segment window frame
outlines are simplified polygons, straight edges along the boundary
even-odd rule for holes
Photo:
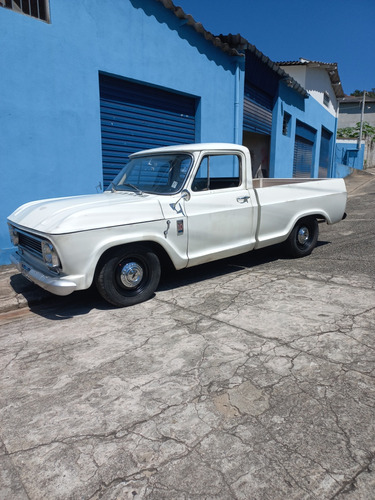
[[[50,9],[49,0],[0,0],[0,7],[10,10],[14,12],[22,14],[47,23],[50,23]]]
[[[231,189],[237,189],[241,187],[243,183],[243,160],[242,156],[238,153],[230,152],[227,153],[223,152],[210,152],[204,154],[200,160],[199,165],[197,169],[191,182],[191,190],[193,193],[212,192]],[[218,157],[223,157],[228,156],[232,157],[236,157],[238,162],[238,177],[232,177],[230,178],[239,182],[234,187],[233,185],[221,187],[211,187],[210,182],[211,179],[220,179],[220,177],[210,177],[210,157]],[[194,183],[196,180],[200,169],[205,159],[208,159],[207,164],[207,177],[203,177],[202,180],[207,180],[206,188],[194,189]],[[224,179],[229,179],[229,177],[221,177]]]
[[[324,91],[323,96],[323,104],[327,107],[329,107],[330,102],[331,100],[330,101],[330,96],[328,92],[326,91]]]

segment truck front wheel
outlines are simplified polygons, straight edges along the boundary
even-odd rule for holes
[[[118,247],[110,251],[103,257],[99,263],[95,277],[96,287],[103,298],[110,303],[118,307],[124,307],[132,305],[148,300],[154,293],[159,283],[161,272],[160,262],[156,254],[146,246],[138,244],[122,247]]]
[[[317,220],[313,217],[307,217],[297,222],[285,243],[286,250],[291,257],[298,258],[309,255],[315,247],[317,243],[319,231]]]

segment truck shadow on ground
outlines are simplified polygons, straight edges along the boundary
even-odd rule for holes
[[[240,269],[247,269],[256,268],[266,264],[270,264],[273,262],[280,261],[292,263],[296,260],[289,258],[285,253],[283,245],[273,245],[275,246],[253,251],[233,257],[215,261],[210,263],[178,271],[172,270],[166,271],[162,276],[158,289],[160,291],[165,291],[196,283],[236,272]],[[318,241],[317,248],[331,243],[326,241]]]
[[[279,246],[265,248],[261,250],[253,251],[240,255],[219,260],[178,271],[171,269],[166,270],[163,274],[158,289],[160,291],[165,291],[204,281],[236,272],[240,269],[248,269],[255,268],[261,265],[270,263],[285,258]]]
[[[192,284],[210,280],[214,278],[232,274],[241,269],[250,269],[255,268],[278,261],[293,262],[294,259],[290,259],[285,255],[281,244],[259,250],[253,251],[237,256],[219,260],[209,263],[178,271],[168,268],[163,271],[160,283],[157,291],[167,291]],[[25,287],[24,278],[21,274],[11,277],[11,284],[15,291],[22,290],[22,294],[29,302],[29,297],[33,296],[34,303],[28,305],[32,312],[50,320],[65,320],[77,316],[88,314],[91,310],[96,309],[104,311],[109,310],[120,310],[107,303],[99,294],[94,286],[87,290],[75,292],[69,296],[59,297],[41,289],[31,282]],[[319,241],[318,246],[326,245],[330,242]],[[35,295],[39,300],[35,301]]]

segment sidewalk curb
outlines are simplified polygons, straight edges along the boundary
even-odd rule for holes
[[[5,266],[0,266],[0,314],[33,306],[47,301],[54,297],[53,295],[29,281],[19,273],[15,266],[11,265],[7,265]]]
[[[354,171],[351,175],[344,179],[345,180],[348,196],[351,196],[358,189],[362,187],[373,180],[375,175],[375,167],[362,171]]]

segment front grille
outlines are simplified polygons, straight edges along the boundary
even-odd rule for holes
[[[16,229],[19,236],[19,246],[23,249],[29,252],[35,256],[42,259],[42,240],[38,236]]]

